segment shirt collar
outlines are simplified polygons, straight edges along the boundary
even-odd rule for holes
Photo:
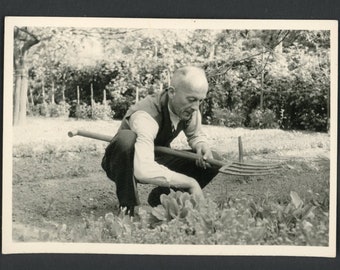
[[[168,102],[168,109],[171,122],[175,129],[176,131],[179,121],[180,123],[180,118],[176,115],[174,113],[170,108],[169,103]]]

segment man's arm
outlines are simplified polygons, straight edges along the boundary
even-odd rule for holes
[[[134,166],[134,174],[140,183],[154,184],[160,186],[181,188],[188,189],[190,193],[193,193],[203,197],[202,191],[196,180],[183,174],[172,171],[156,162],[154,156],[154,140],[157,134],[159,128],[157,122],[147,113],[143,111],[138,111],[130,116],[129,123],[131,130],[137,134],[137,137],[135,145]]]
[[[197,165],[204,168],[209,167],[209,164],[208,164],[204,161],[209,158],[213,158],[213,156],[209,145],[207,142],[207,138],[205,134],[202,129],[201,118],[201,113],[197,110],[193,115],[188,127],[184,130],[186,137],[187,135],[188,142],[192,149],[198,154],[203,157],[199,161],[198,159]]]

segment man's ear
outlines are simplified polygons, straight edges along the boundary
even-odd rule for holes
[[[171,98],[172,99],[175,95],[175,88],[171,86],[170,86],[167,91],[168,93],[169,98]]]

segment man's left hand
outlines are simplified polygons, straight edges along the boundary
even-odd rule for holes
[[[207,162],[205,161],[208,159],[212,159],[213,157],[212,152],[210,148],[207,143],[203,142],[199,142],[196,146],[196,153],[201,157],[196,161],[196,165],[202,168],[207,169],[205,168],[209,168],[212,166]]]

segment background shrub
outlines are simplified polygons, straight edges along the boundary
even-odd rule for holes
[[[72,34],[72,38],[57,30],[51,39],[41,38],[41,46],[35,46],[33,55],[38,56],[29,60],[29,101],[38,104],[54,100],[58,104],[60,100],[81,100],[82,104],[78,109],[74,101],[71,103],[70,117],[91,118],[85,105],[89,106],[93,100],[97,103],[110,100],[115,119],[122,119],[129,107],[148,94],[156,93],[167,88],[174,70],[185,65],[196,65],[205,69],[209,83],[207,97],[202,104],[203,122],[207,124],[221,124],[231,127],[241,126],[261,128],[274,127],[319,131],[326,131],[329,127],[330,105],[330,31],[274,30],[219,30],[197,29],[182,31],[167,29],[158,30],[153,33],[143,29],[139,31],[126,30],[124,35],[119,37],[119,43],[108,41],[107,37],[118,33],[105,34],[105,30],[93,29],[98,42],[102,44],[104,53],[101,58],[95,57],[88,63],[83,63],[77,58],[76,65],[70,60],[79,54],[77,43],[92,35],[83,30]],[[51,108],[40,108],[40,115],[53,116],[62,114],[57,106],[51,105]],[[31,28],[38,35],[51,35],[48,28]],[[107,115],[104,109],[96,108],[93,117],[97,119]],[[59,56],[52,61],[44,61],[51,58],[51,54]],[[30,113],[34,115],[38,112],[32,108]],[[262,112],[258,111],[259,107],[264,108]],[[62,44],[56,48],[55,44]]]
[[[223,125],[229,127],[242,127],[244,124],[245,118],[242,113],[243,112],[237,111],[231,111],[227,109],[213,109],[213,114],[211,122],[211,124],[216,125]]]
[[[262,110],[260,109],[255,109],[250,115],[250,122],[249,126],[255,128],[277,128],[279,127],[278,122],[276,118],[275,113],[269,109]]]
[[[91,116],[91,106],[88,105],[84,103],[80,104],[76,104],[75,109],[75,116],[76,118],[85,119],[89,119]]]
[[[28,110],[27,114],[30,115],[35,116],[56,117],[68,117],[70,113],[70,107],[71,107],[68,103],[64,102],[60,102],[59,104],[53,104],[45,103],[39,104],[32,106],[31,104],[28,108]]]
[[[68,103],[64,102],[60,102],[59,104],[48,104],[47,108],[49,116],[54,117],[67,117],[69,116],[69,112],[70,106]]]
[[[114,115],[114,112],[109,105],[100,104],[98,103],[94,103],[92,108],[91,111],[92,114],[91,117],[93,120],[105,120],[112,119]]]

